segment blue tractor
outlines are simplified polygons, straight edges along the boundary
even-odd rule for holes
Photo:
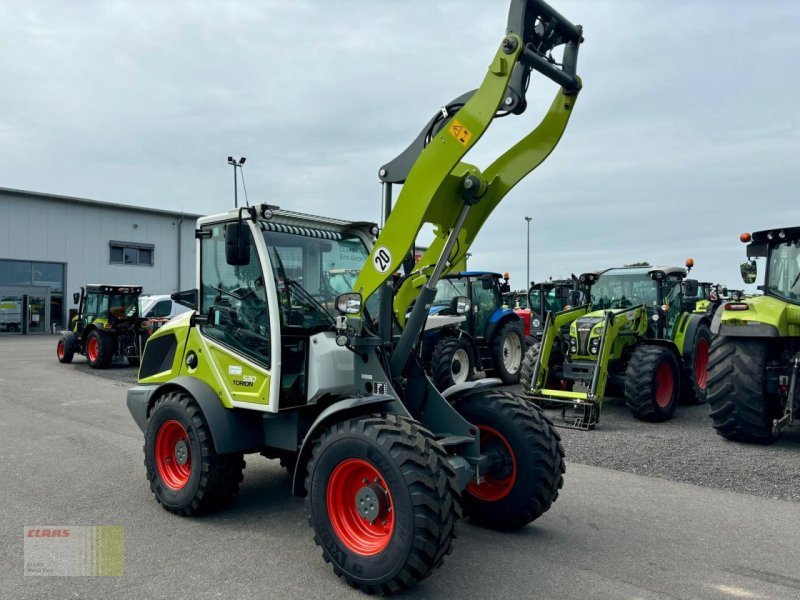
[[[504,305],[503,295],[509,291],[508,274],[479,271],[468,271],[448,275],[438,282],[436,296],[430,308],[423,336],[422,355],[428,371],[439,390],[474,379],[475,370],[481,370],[494,377],[498,377],[506,384],[519,383],[520,369],[525,350],[522,319],[509,307]]]

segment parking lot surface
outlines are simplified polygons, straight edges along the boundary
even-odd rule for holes
[[[144,476],[141,434],[125,408],[125,390],[135,376],[133,368],[119,368],[102,373],[89,371],[77,356],[73,365],[59,365],[55,358],[55,337],[0,338],[0,503],[3,508],[0,574],[0,598],[298,598],[362,598],[334,576],[314,544],[302,501],[289,495],[290,479],[276,462],[250,455],[239,499],[224,512],[198,519],[182,519],[161,509],[153,499]],[[658,426],[636,423],[614,402],[603,414],[601,428],[593,433],[563,431],[568,464],[565,486],[553,508],[535,523],[513,534],[500,534],[462,522],[453,553],[432,576],[402,598],[800,598],[800,520],[797,436],[788,436],[771,449],[731,444],[715,436],[704,415],[705,407],[681,408],[675,420]],[[125,574],[121,577],[23,577],[23,527],[33,526],[122,525],[125,529]]]

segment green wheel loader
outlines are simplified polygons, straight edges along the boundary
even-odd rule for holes
[[[158,502],[168,511],[187,517],[221,508],[236,495],[248,453],[279,459],[292,472],[294,493],[304,497],[315,539],[336,574],[366,593],[393,593],[431,575],[450,551],[461,511],[477,523],[502,530],[521,527],[545,513],[559,494],[565,466],[559,437],[541,411],[520,396],[501,389],[497,379],[466,382],[440,393],[425,374],[418,343],[440,278],[461,267],[476,234],[502,198],[552,152],[564,132],[581,86],[575,67],[583,31],[540,0],[512,0],[507,27],[481,85],[440,108],[406,150],[379,170],[387,218],[380,232],[376,225],[301,214],[267,205],[247,207],[197,221],[198,286],[193,311],[170,321],[150,337],[143,355],[138,384],[128,392],[127,407],[143,432],[147,481]],[[483,170],[462,161],[497,116],[522,114],[533,69],[560,85],[551,107],[540,124]],[[395,275],[425,223],[432,223],[435,238],[415,266],[400,280]],[[363,261],[357,278],[345,294],[331,286],[342,256]],[[392,185],[403,184],[393,206]],[[551,51],[563,47],[563,56],[556,62]]]
[[[800,226],[741,234],[740,240],[747,244],[748,261],[741,265],[742,278],[747,285],[755,283],[757,276],[756,257],[766,258],[765,284],[760,287],[764,295],[746,297],[739,293],[716,312],[712,324],[713,339],[709,365],[709,388],[710,416],[717,433],[726,438],[743,442],[770,443],[777,439],[781,430],[792,425],[800,416],[800,402],[798,394],[798,373],[800,369]]]
[[[582,274],[578,280],[587,288],[588,304],[547,315],[541,344],[529,348],[521,371],[522,384],[535,404],[561,412],[562,426],[589,430],[596,426],[603,401],[610,390],[621,394],[634,417],[641,420],[657,422],[671,418],[681,397],[687,402],[704,403],[707,395],[707,364],[710,341],[709,320],[704,314],[694,313],[697,282],[686,278],[693,263],[690,258],[686,267],[634,267],[606,269]]]
[[[115,358],[124,358],[132,365],[137,365],[148,333],[139,314],[138,300],[142,292],[141,286],[122,285],[89,284],[73,295],[74,302],[78,304],[78,312],[72,319],[67,330],[61,331],[56,350],[58,360],[62,363],[70,363],[76,353],[84,355],[92,369],[104,369],[109,367]]]

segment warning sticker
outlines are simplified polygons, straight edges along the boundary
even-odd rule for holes
[[[472,136],[472,134],[459,120],[454,118],[449,126],[449,131],[461,145],[467,146]]]

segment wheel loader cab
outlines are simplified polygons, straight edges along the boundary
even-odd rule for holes
[[[203,316],[199,325],[200,334],[209,346],[216,368],[232,395],[234,404],[271,412],[345,394],[353,388],[353,353],[335,343],[334,311],[342,274],[359,267],[367,258],[369,237],[367,231],[346,231],[347,222],[330,221],[331,229],[321,229],[320,224],[273,215],[273,220],[242,220],[243,230],[232,220],[201,223],[199,232],[200,288],[198,312]]]

